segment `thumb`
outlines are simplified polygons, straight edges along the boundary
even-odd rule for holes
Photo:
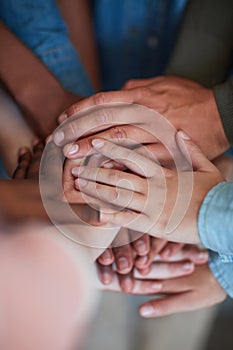
[[[213,165],[203,153],[200,148],[196,145],[186,133],[182,131],[178,131],[176,135],[176,139],[180,150],[187,160],[191,160],[193,168],[196,170],[202,170],[209,169]]]

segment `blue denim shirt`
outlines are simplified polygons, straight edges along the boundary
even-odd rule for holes
[[[68,32],[65,24],[58,10],[55,0],[0,0],[0,18],[17,37],[29,48],[35,53],[64,86],[64,87],[73,92],[87,96],[94,92],[89,80],[77,53],[68,36]],[[19,67],[19,69],[26,69],[26,67]]]
[[[200,238],[204,246],[216,252],[218,252],[223,262],[233,262],[233,183],[222,182],[211,189],[205,198],[200,209],[198,220],[198,227]]]
[[[174,43],[187,0],[92,0],[92,7],[95,32],[100,59],[100,65],[104,90],[111,89],[118,89],[129,79],[155,76],[163,73]],[[0,0],[0,17],[5,23],[48,67],[66,87],[75,92],[90,95],[93,91],[82,64],[69,39],[67,29],[58,10],[55,0]]]
[[[221,285],[232,298],[233,296],[233,183],[222,182],[210,190],[203,202],[198,217],[198,228],[201,241],[205,247],[211,250],[209,265],[213,273]]]

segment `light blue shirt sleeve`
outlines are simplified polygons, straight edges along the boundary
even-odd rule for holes
[[[220,258],[219,254],[216,253],[210,250],[209,255],[209,267],[214,276],[217,280],[218,282],[221,286],[232,299],[233,297],[233,261],[231,264],[230,262],[226,263],[222,262],[221,258]]]
[[[222,182],[211,189],[205,198],[200,209],[198,219],[198,229],[200,238],[203,245],[207,248],[218,253],[222,263],[233,263],[233,183]]]

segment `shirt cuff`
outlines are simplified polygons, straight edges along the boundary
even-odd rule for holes
[[[200,239],[202,243],[205,247],[218,253],[224,256],[225,261],[231,261],[231,257],[233,260],[233,222],[232,218],[233,208],[233,183],[221,182],[210,190],[206,196],[201,206],[198,217],[198,228]]]
[[[221,260],[218,254],[215,253],[211,251],[209,253],[209,267],[211,271],[221,286],[232,299],[233,297],[233,263],[224,264]]]

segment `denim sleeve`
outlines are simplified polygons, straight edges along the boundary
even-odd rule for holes
[[[201,206],[198,218],[198,229],[201,241],[206,248],[219,253],[222,262],[233,262],[233,183],[222,182],[210,190],[203,202]]]
[[[210,255],[209,262],[209,266],[211,271],[221,286],[232,299],[233,297],[233,262],[231,263],[222,263],[221,259],[217,253],[210,251],[209,254]]]

